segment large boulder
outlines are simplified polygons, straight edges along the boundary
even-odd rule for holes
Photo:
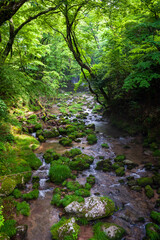
[[[65,207],[65,211],[70,214],[77,216],[75,217],[80,217],[85,218],[88,220],[92,220],[101,218],[112,215],[115,209],[115,205],[113,201],[107,197],[100,197],[95,196],[91,197],[85,198],[85,201],[80,203],[76,201],[75,201],[71,203],[67,206]]]

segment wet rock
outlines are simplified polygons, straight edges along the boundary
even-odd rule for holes
[[[139,166],[130,160],[126,159],[126,161],[125,159],[123,163],[126,165],[127,165],[127,169],[131,170],[132,169],[136,167],[137,166]]]
[[[17,229],[17,232],[13,239],[14,240],[25,240],[27,236],[28,225],[27,227],[27,225],[19,225],[21,226],[17,226],[16,231]]]
[[[76,239],[74,240],[78,239],[78,236],[80,228],[77,224],[75,220],[75,218],[72,218],[68,219],[62,218],[58,223],[54,224],[51,228],[51,233],[53,238],[57,240],[71,239]]]
[[[113,223],[104,223],[101,227],[102,230],[105,234],[109,240],[115,240],[113,239],[120,240],[121,240],[125,233],[125,230],[121,227]]]
[[[75,201],[65,207],[65,210],[67,213],[75,215],[77,217],[84,217],[88,220],[91,220],[100,218],[112,215],[115,209],[115,205],[113,201],[107,197],[98,197],[95,196],[91,197],[85,198],[85,202],[83,202],[79,203]]]

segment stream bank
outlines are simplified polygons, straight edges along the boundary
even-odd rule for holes
[[[51,239],[50,228],[54,223],[58,222],[63,212],[63,208],[58,208],[50,204],[56,184],[48,182],[48,174],[50,165],[45,163],[42,155],[49,149],[54,149],[57,153],[64,154],[66,150],[70,150],[72,148],[79,148],[83,153],[94,157],[94,161],[90,166],[90,168],[78,173],[76,180],[81,184],[85,184],[86,178],[90,175],[95,176],[95,184],[91,189],[91,196],[109,196],[115,203],[118,210],[113,215],[108,218],[100,219],[104,222],[112,222],[121,226],[126,230],[127,234],[125,237],[126,240],[134,239],[139,240],[145,236],[145,224],[151,221],[150,216],[150,212],[155,208],[155,204],[159,196],[154,189],[154,197],[150,199],[146,197],[144,187],[139,191],[132,190],[128,185],[128,179],[130,178],[136,180],[142,177],[149,177],[153,176],[153,172],[149,171],[144,168],[146,163],[158,164],[158,159],[154,158],[149,150],[144,151],[142,144],[142,140],[140,136],[136,137],[131,137],[116,129],[111,126],[107,119],[104,119],[100,113],[96,113],[92,111],[94,104],[93,97],[85,94],[83,96],[77,97],[72,97],[66,102],[68,106],[71,106],[73,102],[84,102],[82,109],[86,116],[83,120],[86,124],[94,124],[97,138],[97,143],[90,145],[88,143],[85,136],[80,138],[80,142],[72,142],[72,147],[64,147],[59,142],[60,137],[50,138],[43,142],[39,148],[35,152],[42,162],[42,166],[38,170],[33,173],[33,176],[39,176],[40,178],[39,199],[30,201],[31,213],[30,217],[19,217],[19,223],[28,224],[28,233],[27,240],[38,240]],[[115,171],[108,171],[96,170],[97,162],[99,162],[103,159],[110,159],[113,165],[116,155],[125,155],[126,159],[134,163],[135,165],[132,169],[128,169],[126,164],[125,167],[125,174],[122,176],[117,176]],[[90,225],[81,228],[82,231],[79,237],[79,240],[83,240],[91,238],[93,233]],[[67,117],[67,113],[65,111],[62,116],[58,110],[64,111],[63,106],[58,107],[54,105],[49,110],[51,114],[56,114],[56,119],[61,119]],[[27,191],[31,190],[32,184],[27,184]],[[69,117],[71,120],[75,118],[75,114],[70,114]],[[104,143],[108,144],[108,148],[103,148],[102,145]],[[47,121],[44,125],[47,130]]]

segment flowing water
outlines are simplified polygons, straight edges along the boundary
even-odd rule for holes
[[[95,176],[96,182],[91,191],[91,195],[108,196],[116,203],[117,211],[112,216],[102,220],[104,221],[116,223],[121,226],[127,231],[126,240],[141,240],[145,234],[145,224],[150,221],[149,215],[154,208],[156,195],[150,200],[146,197],[144,191],[138,192],[130,190],[126,183],[126,177],[131,176],[137,178],[151,175],[151,173],[144,170],[144,163],[149,162],[153,162],[152,156],[148,153],[144,153],[143,150],[140,137],[135,137],[125,136],[124,133],[111,126],[107,120],[97,114],[93,114],[91,110],[85,105],[84,112],[88,113],[87,119],[85,120],[86,124],[94,123],[96,128],[96,132],[98,139],[97,144],[91,145],[87,144],[86,138],[82,138],[80,143],[74,143],[72,147],[77,147],[81,149],[83,153],[94,156],[94,161],[88,170],[83,171],[82,173],[78,175],[77,180],[83,185],[86,181],[86,177],[91,174]],[[62,209],[54,207],[50,203],[52,197],[52,193],[54,188],[54,184],[49,182],[48,179],[49,164],[46,164],[43,159],[43,153],[48,149],[52,148],[59,153],[63,154],[68,148],[64,147],[58,143],[59,139],[56,138],[50,139],[41,144],[40,148],[36,152],[37,156],[41,159],[42,165],[38,170],[33,173],[33,176],[40,176],[40,192],[38,200],[31,201],[31,216],[27,217],[21,217],[20,222],[28,225],[28,235],[27,240],[50,240],[51,236],[49,230],[54,223],[58,222],[62,213]],[[126,170],[125,177],[117,177],[114,172],[104,172],[99,170],[95,170],[96,164],[100,160],[98,156],[104,156],[105,159],[113,159],[118,154],[122,154],[126,155],[126,158],[138,164],[139,166],[131,170]],[[82,233],[78,240],[88,240],[92,235],[91,225],[87,227],[82,227]],[[101,147],[101,143],[108,143],[110,149],[105,149]],[[54,112],[59,113],[55,105],[51,110],[53,114]],[[143,217],[145,219],[145,223],[137,221],[138,219]],[[93,102],[93,98],[89,97],[87,101]],[[121,179],[125,180],[123,184],[118,183]],[[28,190],[31,188],[31,184],[27,184]],[[71,99],[68,103],[72,103]]]

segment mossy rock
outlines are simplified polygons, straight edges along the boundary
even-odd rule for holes
[[[50,163],[55,160],[58,160],[60,158],[60,154],[56,153],[53,149],[48,149],[50,150],[47,150],[43,156],[43,158],[44,158],[46,163]]]
[[[142,190],[142,188],[143,187],[139,186],[135,185],[137,186],[132,186],[131,189],[132,190],[139,192],[143,191]]]
[[[84,198],[81,196],[80,196],[73,194],[68,194],[70,195],[65,195],[63,199],[61,199],[59,203],[60,203],[59,207],[61,204],[64,208],[65,207],[71,203],[75,201],[80,203],[83,202],[84,202]]]
[[[90,195],[90,191],[88,189],[82,188],[80,189],[79,189],[75,191],[75,195],[85,197],[89,197]]]
[[[18,202],[16,207],[17,211],[21,213],[21,214],[25,216],[29,216],[30,214],[30,205],[25,201],[21,202]]]
[[[72,144],[72,139],[63,137],[63,138],[60,139],[59,142],[61,145],[66,146],[71,146]]]
[[[126,157],[124,156],[126,155],[117,155],[115,159],[114,160],[115,162],[119,162],[124,161]]]
[[[152,185],[153,183],[153,179],[150,177],[144,177],[137,179],[137,184],[142,187],[144,187],[148,185]]]
[[[92,145],[96,143],[97,143],[97,136],[94,134],[89,134],[87,137],[88,144]]]
[[[56,164],[56,165],[51,166],[49,170],[49,176],[51,181],[58,184],[63,182],[63,181],[71,176],[71,171],[69,167],[65,165]]]
[[[101,147],[108,149],[109,147],[110,146],[106,143],[104,143],[100,145],[103,146]]]
[[[70,150],[69,153],[69,157],[73,158],[78,155],[82,154],[81,150],[77,148],[74,148]]]
[[[156,188],[160,187],[160,174],[158,173],[156,174],[152,177],[154,185],[158,187]]]
[[[160,240],[160,227],[157,225],[153,223],[148,223],[148,225],[147,223],[145,227],[146,231],[146,238],[144,239],[149,240]]]
[[[145,193],[146,195],[150,200],[153,196],[154,198],[154,192],[150,185],[146,185],[148,186],[145,186]]]
[[[116,224],[112,223],[102,223],[98,222],[100,223],[96,223],[93,228],[94,232],[94,238],[95,240],[99,240],[101,235],[101,239],[108,240],[121,240],[124,236],[126,232],[124,229]]]
[[[55,127],[53,128],[49,131],[48,130],[44,130],[43,133],[44,138],[51,138],[58,137],[59,136],[59,132],[57,128]]]
[[[71,191],[75,191],[83,187],[78,183],[80,182],[76,181],[69,181],[66,183],[66,187]]]
[[[90,166],[91,163],[92,165],[94,158],[91,156],[89,156],[85,154],[81,154],[79,155],[78,155],[75,157],[74,158],[70,163],[69,165],[72,170],[77,170],[81,171],[89,168]]]
[[[38,139],[40,142],[44,142],[45,140],[44,136],[40,135],[38,135]]]
[[[124,167],[119,167],[119,168],[115,170],[115,172],[117,176],[121,176],[121,177],[125,175],[125,171]]]
[[[95,176],[91,175],[89,175],[89,178],[88,176],[86,180],[88,181],[86,182],[92,185],[96,184],[95,183]]]
[[[88,197],[84,199],[84,203],[79,203],[75,201],[70,204],[66,207],[65,206],[65,211],[69,214],[75,215],[76,217],[80,217],[85,218],[88,220],[92,220],[101,218],[112,215],[115,209],[115,205],[113,201],[107,197],[99,197],[96,196],[92,197]]]
[[[158,224],[160,225],[160,213],[155,211],[152,211],[150,215],[153,220]]]
[[[76,240],[78,239],[78,235],[80,230],[80,227],[76,223],[75,218],[65,219],[67,218],[62,218],[60,221],[52,226],[50,232],[51,230],[52,239],[59,240],[63,240],[67,239],[72,240]]]
[[[14,189],[14,192],[13,190],[12,195],[15,197],[13,198],[19,199],[17,198],[21,198],[22,194],[20,190],[18,189]]]
[[[4,181],[2,183],[0,191],[0,194],[7,196],[11,194],[14,190],[17,184],[15,180],[11,178],[7,177],[9,178],[4,179]]]

